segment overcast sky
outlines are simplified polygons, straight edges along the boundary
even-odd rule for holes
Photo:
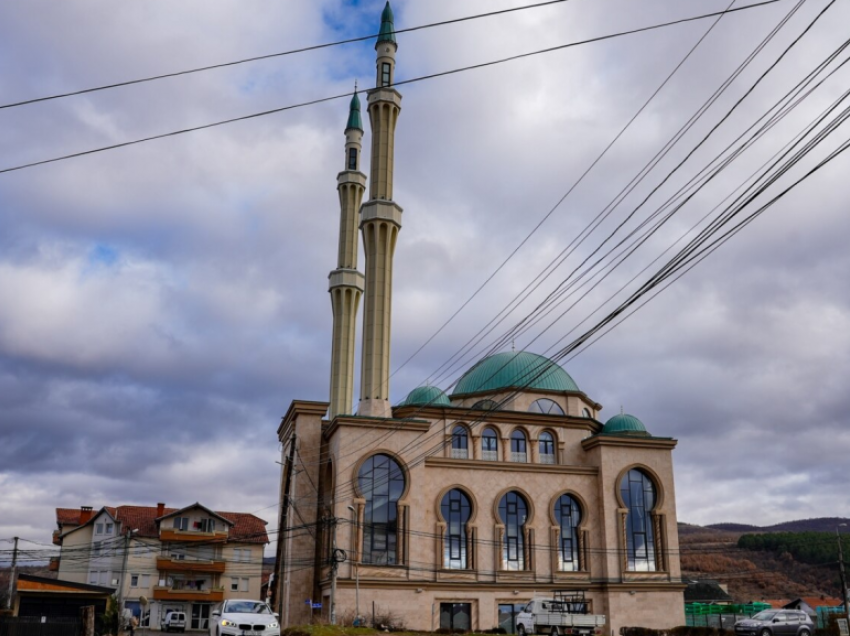
[[[48,544],[56,507],[201,502],[215,509],[254,512],[276,527],[280,453],[275,430],[292,399],[327,400],[331,317],[326,275],[336,266],[338,218],[336,175],[342,168],[347,98],[0,176],[0,539],[17,536]],[[592,253],[619,223],[634,229],[845,39],[850,5],[838,1],[674,176],[640,209],[638,205],[720,120],[829,2],[809,0],[646,178],[534,293],[457,365],[437,371],[582,232],[794,7],[784,1],[724,17],[610,150],[479,294],[420,353],[409,359],[470,297],[558,202],[714,23],[709,19],[580,46],[405,86],[396,139],[395,197],[405,214],[396,254],[392,354],[394,403],[425,380],[447,389],[509,327],[515,325]],[[693,523],[742,522],[763,525],[800,518],[850,515],[846,489],[850,450],[850,340],[848,152],[815,174],[615,330],[562,363],[581,389],[604,406],[603,421],[623,409],[641,419],[652,434],[679,439],[674,455],[679,520]],[[377,33],[383,0],[289,0],[285,2],[55,2],[32,0],[0,5],[0,102],[6,103]],[[344,93],[374,85],[374,44],[368,41],[0,111],[0,169]],[[573,0],[496,17],[398,35],[398,81],[726,8],[730,0]],[[574,298],[514,338],[516,348],[552,355],[611,309],[664,261],[640,272],[850,86],[850,68],[842,68],[694,198],[629,259],[556,322]],[[519,0],[395,0],[397,29],[528,4]],[[822,159],[850,134],[840,127],[758,201],[765,202]]]

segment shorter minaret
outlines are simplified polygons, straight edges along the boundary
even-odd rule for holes
[[[354,359],[355,355],[355,322],[360,299],[364,289],[364,276],[357,270],[358,252],[358,213],[366,185],[366,176],[360,170],[363,129],[360,110],[360,102],[356,90],[351,101],[348,121],[345,131],[345,168],[337,177],[340,206],[340,220],[338,266],[329,275],[329,284],[333,313],[329,418],[333,420],[338,414],[353,414]]]
[[[401,226],[402,208],[393,201],[394,136],[396,124],[401,108],[401,96],[394,87],[395,59],[397,48],[391,7],[388,1],[382,14],[380,31],[376,46],[376,87],[368,92],[368,108],[372,132],[369,201],[362,206],[360,227],[363,235],[366,272],[364,302],[361,395],[358,415],[377,417],[392,417],[389,399],[390,349],[393,262],[396,240]]]

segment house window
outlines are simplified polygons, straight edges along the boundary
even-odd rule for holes
[[[441,504],[441,513],[446,524],[446,529],[444,539],[444,567],[451,569],[468,569],[467,540],[467,523],[471,514],[471,504],[467,495],[459,489],[453,489],[444,495]]]
[[[390,63],[383,62],[381,69],[381,86],[389,86],[391,83],[391,67]]]
[[[348,153],[348,170],[357,170],[357,148],[349,148]]]
[[[188,517],[175,517],[173,523],[173,528],[178,530],[187,531],[189,527],[189,521]]]
[[[238,591],[239,589],[239,579],[237,578],[231,578],[230,580],[231,582],[230,587],[231,591]]]
[[[501,520],[504,525],[504,534],[502,550],[502,570],[525,570],[525,552],[524,537],[525,525],[528,514],[528,507],[524,498],[518,492],[512,491],[503,496],[499,505],[499,512]]]
[[[134,588],[139,586],[139,575],[137,574],[131,574],[130,579],[130,587]]]
[[[558,566],[559,571],[579,571],[578,537],[577,530],[581,520],[581,513],[578,504],[571,496],[564,494],[559,497],[554,507],[554,516],[559,525]]]
[[[95,524],[95,534],[99,535],[103,534],[104,528],[104,524],[102,523],[99,523]]]
[[[523,432],[517,430],[512,433],[510,438],[511,450],[511,461],[523,463],[527,461],[527,447],[526,438]]]
[[[456,426],[453,431],[452,436],[452,442],[451,457],[456,458],[464,459],[468,458],[468,437],[466,429],[462,426]]]
[[[92,553],[92,557],[94,558],[98,558],[103,555],[102,554],[102,547],[101,542],[96,542],[93,544]]]
[[[210,518],[205,518],[195,523],[195,528],[202,532],[214,532],[215,528],[215,520]]]
[[[169,553],[171,560],[185,560],[186,554],[184,547],[171,547]]]
[[[552,434],[548,432],[542,432],[539,438],[539,455],[540,463],[545,464],[555,464],[555,458],[554,439]]]
[[[626,523],[626,541],[627,569],[631,571],[656,571],[656,566],[655,556],[656,550],[655,538],[652,524],[651,512],[655,505],[656,497],[655,487],[647,475],[639,469],[631,469],[624,476],[620,485],[621,496],[627,510]]]
[[[249,578],[241,578],[240,581],[240,586],[239,591],[242,592],[248,592],[249,590]]]
[[[483,431],[482,438],[482,459],[490,461],[498,461],[498,437],[495,431],[491,428],[487,428]]]
[[[139,587],[146,589],[150,587],[150,575],[148,574],[142,574],[140,577],[140,583]]]
[[[105,530],[106,534],[113,534],[114,524],[108,522],[105,526]]]
[[[89,577],[89,584],[92,585],[97,585],[98,583],[98,571],[91,571]]]
[[[440,603],[440,628],[454,632],[468,632],[471,628],[471,603]]]
[[[540,413],[550,415],[559,415],[563,416],[564,412],[561,406],[556,402],[550,399],[542,398],[533,402],[529,410],[531,412]]]
[[[398,563],[397,547],[398,539],[398,502],[405,488],[404,472],[399,464],[386,454],[377,454],[368,458],[359,469],[358,481],[361,492],[366,501],[364,516],[363,541],[363,563],[389,565]]]

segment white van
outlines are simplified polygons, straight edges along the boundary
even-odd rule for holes
[[[174,631],[185,632],[186,626],[186,614],[181,611],[168,611],[165,615],[161,622],[161,630],[168,632]]]

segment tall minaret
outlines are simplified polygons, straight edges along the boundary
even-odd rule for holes
[[[360,225],[363,235],[366,271],[365,300],[364,304],[361,394],[358,414],[377,417],[391,417],[391,406],[389,400],[389,380],[393,257],[398,233],[401,227],[402,208],[392,200],[393,187],[394,131],[400,110],[401,96],[393,87],[397,46],[394,30],[392,10],[388,1],[383,11],[379,36],[375,47],[377,75],[376,87],[368,92],[368,108],[372,130],[371,171],[369,201],[362,206]]]
[[[360,170],[363,129],[360,110],[360,103],[356,90],[351,101],[348,121],[345,131],[345,168],[337,177],[340,206],[340,223],[338,265],[329,275],[329,288],[333,311],[333,336],[332,343],[329,416],[331,420],[339,414],[353,414],[354,357],[355,353],[355,323],[360,298],[364,288],[363,275],[357,270],[358,252],[357,214],[365,191],[366,177]]]

